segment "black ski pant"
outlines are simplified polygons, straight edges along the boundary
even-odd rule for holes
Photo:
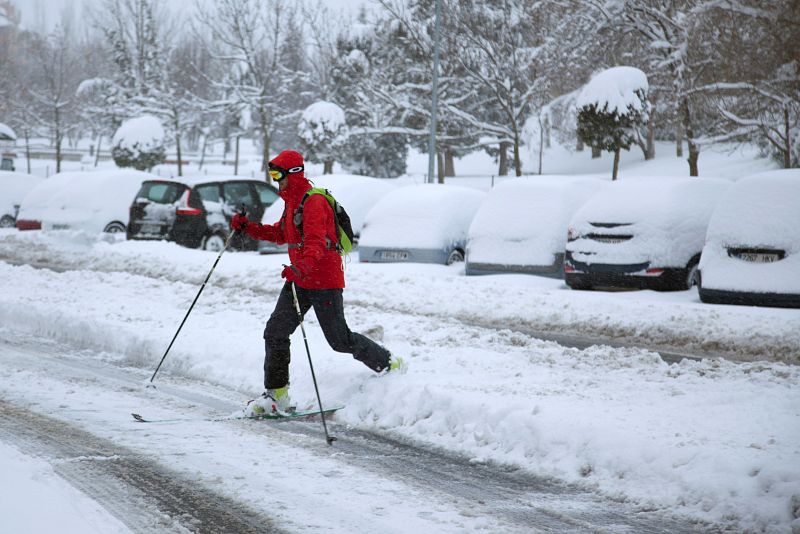
[[[298,286],[296,290],[302,316],[313,306],[318,321],[328,343],[334,351],[352,354],[354,358],[376,372],[384,370],[389,364],[390,352],[378,344],[360,334],[352,332],[346,323],[343,306],[343,289],[327,289],[317,290],[305,289]],[[294,303],[291,284],[286,282],[279,296],[275,309],[266,324],[264,335],[265,343],[264,384],[266,389],[274,389],[286,386],[289,382],[290,346],[290,336],[296,329],[300,322]]]

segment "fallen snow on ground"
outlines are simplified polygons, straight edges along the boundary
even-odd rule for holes
[[[73,487],[55,473],[52,466],[45,460],[29,456],[11,445],[0,442],[0,471],[4,480],[0,487],[0,531],[11,533],[28,533],[57,532],[61,534],[96,534],[126,533],[131,532],[97,503]]]
[[[346,404],[339,420],[360,427],[378,429],[459,451],[479,461],[493,460],[592,486],[611,496],[632,501],[644,508],[667,509],[732,527],[783,533],[800,522],[795,516],[800,496],[800,368],[776,362],[735,363],[710,360],[667,365],[653,352],[597,346],[584,350],[569,349],[509,330],[466,325],[458,319],[472,319],[510,325],[629,331],[646,339],[675,339],[699,346],[747,345],[761,359],[779,359],[799,346],[800,311],[700,305],[694,292],[579,293],[566,290],[561,282],[517,275],[465,278],[462,266],[359,264],[355,259],[347,266],[346,312],[352,329],[361,331],[380,323],[386,331],[385,345],[408,359],[409,372],[378,379],[362,365],[329,349],[311,313],[306,328],[323,399],[330,404]],[[48,235],[0,232],[0,257],[17,256],[91,269],[59,273],[0,263],[0,322],[16,329],[100,351],[116,363],[147,369],[154,369],[214,260],[213,254],[164,243],[104,242],[79,234]],[[260,391],[264,324],[279,290],[281,255],[225,254],[160,372],[213,382],[241,392],[243,400]],[[316,400],[299,331],[293,337],[292,394],[299,405],[311,405]]]

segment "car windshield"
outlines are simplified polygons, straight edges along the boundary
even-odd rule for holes
[[[138,194],[136,198],[145,198],[153,202],[165,204],[169,204],[174,202],[178,199],[184,188],[182,185],[168,182],[145,182]]]

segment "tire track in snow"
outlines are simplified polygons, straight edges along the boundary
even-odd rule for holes
[[[222,533],[275,533],[280,532],[271,519],[263,516],[230,499],[217,495],[180,475],[164,468],[152,460],[66,423],[13,405],[0,398],[0,439],[15,445],[27,454],[46,458],[61,477],[96,501],[134,532],[148,533],[152,532],[213,534]]]

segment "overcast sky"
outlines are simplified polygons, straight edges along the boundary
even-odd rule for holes
[[[100,4],[103,0],[11,0],[11,3],[18,7],[22,16],[21,24],[26,29],[37,31],[48,31],[61,19],[61,13],[70,6],[74,10],[75,20],[79,22],[86,19],[80,15],[86,7],[91,7]],[[320,0],[326,5],[339,12],[348,11],[355,13],[360,5],[370,5],[369,0]],[[188,6],[194,6],[194,0],[160,0],[168,5],[184,9]]]

